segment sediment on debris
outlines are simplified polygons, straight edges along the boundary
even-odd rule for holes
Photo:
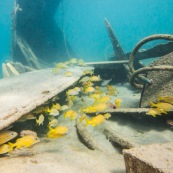
[[[123,149],[128,149],[133,148],[137,146],[139,145],[131,141],[125,137],[121,135],[121,136],[117,134],[118,133],[106,125],[103,132],[110,142],[114,143],[118,145]]]
[[[88,131],[86,127],[84,127],[82,123],[81,124],[78,118],[76,121],[76,128],[79,135],[84,143],[89,149],[96,150],[104,152],[106,152],[106,149],[103,147],[97,142],[95,140],[93,137]]]

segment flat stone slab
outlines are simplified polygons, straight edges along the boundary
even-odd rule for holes
[[[124,160],[125,158],[126,172],[129,173],[172,173],[173,167],[173,143],[169,143],[165,144],[156,144],[139,147],[127,150],[123,150]]]
[[[0,80],[0,89],[1,87],[0,94],[0,130],[1,130],[8,126],[17,120],[23,115],[31,111],[37,107],[41,105],[59,93],[66,89],[73,84],[78,81],[83,74],[83,70],[93,69],[93,67],[70,67],[70,68],[63,70],[62,70],[57,74],[53,74],[52,69],[47,69],[30,72],[22,74],[18,76],[13,77]],[[74,74],[70,77],[65,77],[64,74],[65,71],[70,71]]]

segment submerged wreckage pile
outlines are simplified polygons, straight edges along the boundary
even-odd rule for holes
[[[115,109],[121,106],[121,98],[116,98],[117,90],[113,85],[109,85],[110,80],[102,82],[103,88],[100,87],[101,81],[101,77],[94,74],[94,70],[83,70],[83,76],[79,81],[74,87],[67,90],[66,93],[62,93],[58,96],[53,97],[50,101],[48,101],[43,105],[38,107],[31,112],[24,115],[19,119],[18,118],[17,123],[22,123],[26,121],[30,121],[32,125],[29,129],[20,131],[20,138],[13,142],[14,143],[9,142],[18,136],[17,132],[9,130],[10,126],[7,130],[0,131],[0,154],[10,153],[13,150],[23,147],[29,147],[41,141],[38,137],[36,132],[33,131],[33,123],[37,125],[37,128],[42,126],[47,129],[43,131],[46,133],[40,133],[39,136],[50,138],[58,138],[62,137],[68,133],[68,127],[59,125],[59,117],[62,116],[66,119],[68,119],[71,121],[76,120],[76,126],[79,134],[87,133],[87,126],[97,126],[103,123],[107,119],[111,117],[111,113],[98,113],[100,112],[104,112],[111,109]],[[61,73],[67,77],[71,77],[74,73],[67,67],[72,67],[77,65],[82,66],[87,66],[82,60],[72,59],[66,62],[56,64],[56,67],[52,71],[55,75]],[[99,148],[97,144],[93,144],[93,139],[88,145],[93,149]],[[91,138],[88,133],[87,135],[85,134],[84,141],[86,138]],[[92,114],[95,115],[91,118],[86,114]],[[45,90],[42,94],[47,94],[50,92]]]

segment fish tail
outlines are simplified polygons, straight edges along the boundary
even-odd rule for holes
[[[8,145],[10,146],[8,150],[8,152],[11,152],[15,146],[14,144],[9,142]]]
[[[85,126],[87,126],[92,123],[90,121],[88,118],[85,118],[86,123]]]
[[[157,105],[155,103],[151,102],[150,103],[151,107],[157,107]]]

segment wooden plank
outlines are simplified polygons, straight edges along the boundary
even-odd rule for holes
[[[82,75],[83,70],[90,69],[94,69],[91,67],[72,67],[67,70],[73,72],[73,76],[69,77],[65,77],[64,74],[64,70],[63,70],[57,74],[53,74],[51,69],[49,69],[39,70],[22,74],[18,76],[13,77],[0,80],[0,89],[1,87],[0,94],[0,130],[6,127],[14,122],[18,119],[23,115],[31,111],[40,105],[41,105],[59,93],[66,89],[77,81],[79,80]],[[48,91],[48,93],[44,95],[44,91]]]

